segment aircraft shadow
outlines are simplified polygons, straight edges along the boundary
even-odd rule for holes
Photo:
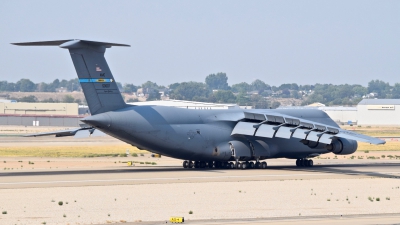
[[[66,175],[75,175],[98,174],[107,174],[130,173],[151,173],[180,172],[184,172],[197,171],[213,173],[225,173],[233,170],[230,169],[186,169],[176,166],[167,166],[163,167],[159,167],[145,168],[135,167],[123,169],[119,168],[115,169],[99,170],[73,170],[51,171],[40,171],[18,172],[12,172],[0,173],[0,177],[21,176],[43,176]],[[272,170],[291,171],[301,171],[337,174],[342,174],[358,176],[365,176],[387,178],[400,178],[400,176],[385,174],[379,172],[369,171],[359,171],[350,168],[359,168],[378,167],[392,168],[396,171],[400,171],[400,163],[390,163],[362,164],[354,164],[340,164],[318,165],[310,168],[304,167],[289,166],[285,165],[279,166],[268,166],[268,170],[263,170],[267,173]]]

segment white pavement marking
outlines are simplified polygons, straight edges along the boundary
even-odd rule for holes
[[[232,176],[207,176],[187,177],[183,177],[161,178],[140,178],[120,179],[98,180],[80,180],[58,181],[42,181],[20,182],[10,182],[0,183],[0,185],[7,185],[30,184],[45,184],[68,183],[74,183],[97,182],[110,182],[133,181],[140,181],[163,180],[178,180],[201,179],[210,179],[233,178],[246,178],[269,177],[279,177],[302,176],[330,176],[339,174],[352,175],[358,175],[359,173],[334,172],[336,173],[330,173],[308,174],[276,174],[260,175],[256,175],[238,176],[240,175]],[[400,172],[385,172],[384,174],[388,175],[393,174],[399,174]],[[369,175],[378,173],[380,172],[369,172],[362,175]]]
[[[141,181],[162,180],[179,180],[200,179],[211,179],[232,178],[247,178],[268,177],[278,177],[299,176],[316,176],[327,175],[331,176],[336,174],[283,174],[285,175],[277,174],[271,174],[267,175],[260,175],[238,176],[221,176],[207,177],[203,176],[195,177],[184,177],[162,178],[140,178],[122,179],[100,180],[81,180],[59,181],[46,181],[18,182],[12,182],[0,183],[0,185],[6,185],[27,184],[44,184],[65,183],[74,183],[95,182],[109,182],[130,181]]]

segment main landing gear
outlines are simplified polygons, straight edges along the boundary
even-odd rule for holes
[[[183,168],[206,168],[227,169],[266,169],[267,167],[267,162],[263,161],[263,162],[256,161],[258,162],[247,162],[249,161],[243,162],[238,162],[240,161],[235,162],[231,162],[211,161],[207,162],[201,161],[190,161],[187,160],[183,161]]]
[[[313,160],[309,159],[297,159],[296,162],[296,166],[301,167],[313,167],[314,163],[313,165]]]

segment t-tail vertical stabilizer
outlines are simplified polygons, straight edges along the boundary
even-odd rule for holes
[[[69,50],[73,62],[83,91],[91,113],[93,115],[109,111],[117,110],[127,106],[118,88],[114,78],[109,68],[104,56],[105,50],[113,46],[123,46],[130,47],[129,45],[101,42],[83,40],[71,39],[69,40],[48,41],[36,42],[14,43],[14,45],[25,46],[58,46]]]

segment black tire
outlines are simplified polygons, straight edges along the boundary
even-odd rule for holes
[[[194,167],[194,163],[191,161],[189,161],[188,168],[193,168]]]
[[[260,169],[261,167],[261,163],[260,162],[256,162],[255,167],[256,169]]]
[[[268,168],[267,167],[267,163],[266,162],[262,162],[261,164],[261,168],[264,169]]]
[[[200,164],[197,160],[194,164],[195,169],[196,168],[199,168],[200,166]]]
[[[229,166],[230,169],[235,169],[235,164],[231,162],[229,164],[230,168]]]
[[[189,164],[188,161],[183,161],[183,168],[188,168]]]
[[[237,170],[238,169],[241,169],[242,167],[242,163],[238,162],[236,165]]]
[[[198,164],[200,164],[200,168],[205,168],[206,167],[206,163],[202,161]]]
[[[243,170],[248,168],[248,163],[246,162],[241,163],[241,166],[242,164],[241,169],[243,169]]]
[[[313,164],[313,160],[308,160],[308,167],[313,167],[314,163]]]
[[[256,168],[255,167],[255,166],[254,162],[250,162],[249,164],[249,168],[252,169]]]
[[[207,164],[208,168],[214,168],[214,164],[213,161],[208,162],[208,166]]]
[[[300,159],[297,159],[296,162],[296,166],[299,167],[300,165]]]

